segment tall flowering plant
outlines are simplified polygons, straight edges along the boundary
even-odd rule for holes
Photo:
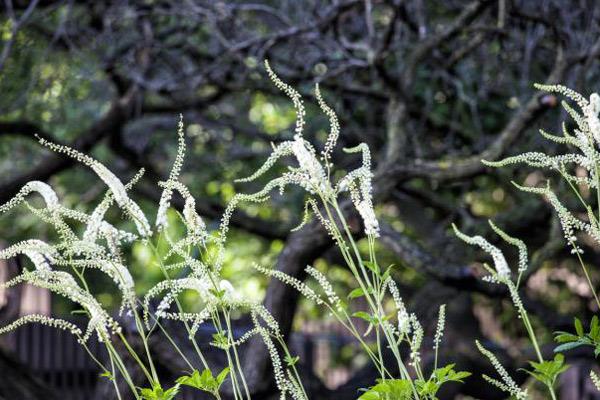
[[[379,265],[375,247],[376,241],[379,236],[379,226],[372,199],[372,183],[371,156],[368,146],[364,143],[349,149],[343,149],[348,153],[359,153],[363,159],[361,165],[334,182],[333,177],[334,167],[331,157],[340,133],[340,126],[335,112],[326,104],[317,84],[315,88],[315,96],[319,106],[329,120],[330,130],[323,149],[319,151],[303,137],[305,110],[301,95],[294,89],[279,78],[266,61],[266,69],[275,86],[285,93],[293,103],[297,115],[293,140],[286,141],[274,147],[272,154],[256,172],[237,182],[248,182],[257,180],[273,167],[281,157],[292,157],[296,164],[264,185],[263,189],[253,194],[239,194],[235,196],[224,218],[228,218],[233,207],[240,201],[265,201],[273,190],[278,189],[282,195],[287,186],[294,185],[304,189],[307,195],[304,219],[296,229],[301,229],[309,220],[312,212],[332,239],[352,274],[356,287],[345,296],[349,302],[363,298],[367,305],[365,310],[351,312],[349,307],[334,290],[327,276],[312,266],[306,266],[306,274],[314,278],[322,293],[317,293],[306,284],[280,271],[254,265],[256,269],[292,286],[308,299],[327,308],[342,326],[354,336],[378,371],[380,377],[376,385],[364,390],[361,400],[378,399],[434,399],[442,384],[452,381],[460,382],[470,373],[454,370],[453,364],[442,367],[437,366],[438,349],[443,334],[446,308],[440,307],[438,328],[434,339],[435,365],[427,375],[423,368],[420,353],[425,332],[415,314],[407,312],[392,274],[392,266],[385,268]],[[366,254],[360,251],[358,244],[359,237],[350,229],[342,204],[347,199],[362,218],[363,233],[369,247]],[[365,320],[368,324],[367,332],[360,332],[356,320]],[[393,363],[386,362],[384,355],[388,351],[393,355]],[[395,305],[392,310],[386,307],[388,297]],[[374,337],[374,346],[365,338],[369,333]],[[403,345],[408,351],[408,356],[402,356]]]
[[[362,165],[334,182],[332,156],[340,131],[337,115],[325,102],[317,85],[315,93],[318,104],[329,119],[330,131],[323,149],[319,151],[303,137],[305,109],[300,94],[277,76],[266,61],[265,66],[271,80],[292,100],[297,114],[294,138],[274,147],[273,152],[257,171],[239,183],[258,180],[283,157],[292,157],[297,164],[267,183],[256,193],[235,195],[227,207],[216,232],[210,232],[196,209],[196,202],[189,189],[179,178],[186,150],[183,122],[179,122],[177,155],[167,180],[158,183],[162,191],[153,224],[129,192],[143,174],[143,169],[126,184],[99,161],[72,148],[39,138],[41,144],[90,168],[109,190],[90,214],[64,206],[50,185],[36,181],[29,182],[7,203],[0,206],[0,214],[22,205],[57,232],[57,240],[51,244],[38,239],[25,240],[0,251],[0,260],[22,255],[30,259],[33,266],[3,285],[6,289],[23,282],[44,288],[79,305],[89,321],[85,330],[68,321],[41,315],[26,315],[0,329],[2,334],[29,323],[40,323],[68,331],[75,335],[113,385],[118,398],[173,400],[182,386],[190,386],[221,399],[223,384],[229,385],[234,399],[252,399],[242,368],[239,348],[253,336],[259,337],[268,350],[276,386],[282,399],[308,400],[297,366],[298,357],[291,354],[280,332],[278,323],[264,306],[243,296],[222,274],[230,222],[233,212],[244,202],[265,202],[275,188],[283,194],[286,186],[297,185],[308,194],[300,230],[313,213],[335,243],[354,279],[356,287],[342,299],[324,273],[311,266],[306,266],[306,273],[317,282],[319,289],[314,290],[303,282],[282,272],[254,264],[255,270],[290,284],[308,299],[326,308],[356,339],[379,373],[379,380],[360,395],[360,399],[433,399],[443,383],[463,380],[469,373],[454,370],[454,363],[441,367],[436,363],[445,325],[445,306],[441,307],[434,341],[435,361],[431,371],[425,371],[420,355],[425,332],[416,316],[406,309],[392,275],[392,267],[379,266],[375,249],[379,226],[372,199],[371,153],[365,143],[345,151],[362,155]],[[127,253],[134,242],[140,242],[153,252],[164,278],[138,299],[136,284],[129,270]],[[157,372],[149,339],[159,329],[188,367],[187,374],[167,383]],[[93,269],[108,276],[120,294],[121,305],[117,316],[112,315],[89,289],[88,280]],[[215,332],[211,345],[225,353],[226,367],[217,373],[212,372],[195,334],[203,324],[211,325]],[[197,357],[192,358],[183,352],[162,324],[166,319],[182,323]],[[167,214],[174,195],[182,196],[185,204],[179,218],[186,230],[182,237],[171,237],[167,228],[170,222]],[[368,249],[365,255],[358,247],[359,238],[350,229],[342,205],[347,200],[361,217]],[[133,223],[134,231],[124,230],[107,221],[106,215],[111,207],[118,207]],[[253,325],[242,336],[235,336],[232,327],[232,313],[241,311],[249,315]],[[97,359],[87,348],[93,334],[106,349],[108,359]],[[193,311],[185,308],[180,296],[187,291],[196,292],[200,300]],[[128,359],[141,371],[146,381],[141,389],[128,368]],[[368,306],[363,311],[351,312],[348,303],[363,298]],[[45,207],[35,207],[28,201],[31,194],[41,195]],[[136,327],[132,332],[125,332],[122,326],[125,319],[131,319]],[[143,349],[137,350],[130,344],[132,335],[137,335]],[[369,323],[366,332],[359,331],[357,319]],[[166,254],[158,251],[158,244],[169,246]],[[173,273],[183,269],[188,272],[173,278]],[[391,363],[383,356],[387,351],[393,355]],[[386,306],[388,298],[395,305],[391,309]]]

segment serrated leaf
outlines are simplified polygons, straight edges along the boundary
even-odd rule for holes
[[[555,341],[559,342],[557,343],[562,343],[571,342],[579,340],[579,337],[570,333],[560,333],[556,336],[555,337]]]

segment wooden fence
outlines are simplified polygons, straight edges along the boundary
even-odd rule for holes
[[[59,392],[63,400],[87,400],[92,398],[99,376],[99,369],[84,348],[78,344],[75,338],[67,332],[37,324],[28,324],[4,337],[4,347],[11,349],[16,357],[37,376]],[[293,334],[290,341],[290,347],[294,353],[299,355],[303,363],[313,369],[314,373],[321,378],[327,387],[334,388],[343,383],[350,377],[351,372],[347,367],[330,365],[337,353],[346,345],[353,345],[353,340],[336,332],[332,332],[325,326],[312,325],[304,332]],[[104,349],[93,337],[87,345],[96,358],[105,359]],[[192,391],[185,390],[177,399],[192,400],[197,398]],[[206,337],[211,337],[211,332],[206,332]]]

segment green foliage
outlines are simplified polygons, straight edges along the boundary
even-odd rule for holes
[[[383,381],[379,379],[377,384],[368,390],[357,399],[359,400],[410,400],[412,396],[412,391],[411,382],[405,379],[392,379]]]
[[[225,332],[219,332],[212,335],[213,336],[213,340],[211,343],[214,347],[226,349],[229,345],[229,341],[227,337],[224,333]]]
[[[556,352],[561,352],[570,350],[582,346],[591,346],[594,350],[594,354],[597,358],[600,353],[600,325],[598,316],[594,316],[590,322],[589,331],[585,332],[582,322],[576,317],[574,323],[576,333],[574,334],[566,332],[557,332],[555,338],[556,342],[562,343],[553,350]]]
[[[289,366],[293,366],[297,364],[301,357],[297,356],[286,355],[284,359],[287,365]]]
[[[456,382],[463,383],[463,379],[471,375],[471,373],[464,371],[454,371],[455,364],[448,364],[447,366],[435,369],[428,380],[418,379],[415,382],[416,389],[420,399],[434,400],[437,399],[436,394],[444,383],[451,382]],[[408,400],[413,399],[413,393],[411,385],[409,381],[404,379],[393,379],[389,380],[378,380],[377,384],[369,389],[359,397],[359,400]]]
[[[155,383],[152,388],[142,388],[140,391],[140,395],[143,400],[173,400],[179,391],[179,385],[176,385],[169,389],[165,390],[157,383]]]
[[[215,378],[210,369],[205,369],[201,374],[198,370],[194,370],[190,375],[179,377],[176,382],[180,385],[188,386],[210,393],[219,399],[219,395],[218,393],[221,386],[227,377],[230,371],[229,367],[225,367]]]
[[[532,371],[526,369],[525,371],[540,382],[551,388],[554,384],[558,376],[569,368],[569,365],[564,364],[564,356],[561,354],[556,354],[553,360],[544,361],[539,363],[531,361],[529,363],[533,369]]]

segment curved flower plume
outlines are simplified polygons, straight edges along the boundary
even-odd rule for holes
[[[122,296],[122,304],[118,314],[121,314],[127,308],[132,309],[136,308],[136,297],[134,280],[130,272],[126,266],[113,260],[107,259],[95,258],[91,259],[74,260],[62,259],[56,261],[56,265],[73,266],[71,267],[97,269],[108,276],[117,286]]]
[[[126,189],[122,182],[107,168],[98,161],[72,148],[54,143],[48,141],[42,138],[38,137],[39,142],[43,145],[56,152],[64,154],[86,165],[94,171],[97,175],[110,189],[117,203],[131,218],[135,224],[140,235],[147,238],[151,233],[150,226],[143,212],[140,208],[133,200],[128,197]]]
[[[308,299],[315,302],[318,306],[319,305],[323,304],[323,300],[309,287],[301,281],[281,271],[263,267],[253,262],[252,267],[258,271],[264,274],[275,278],[286,284],[291,286]]]
[[[580,112],[574,109],[567,103],[563,101],[562,106],[576,123],[573,135],[569,133],[565,123],[563,123],[563,136],[554,136],[540,129],[541,136],[557,143],[570,145],[577,149],[579,153],[570,153],[551,156],[537,152],[529,152],[494,162],[488,161],[483,161],[487,166],[500,167],[512,164],[521,163],[534,167],[548,168],[556,170],[569,182],[593,188],[598,188],[599,179],[597,165],[600,160],[600,154],[597,149],[600,144],[600,121],[598,117],[600,110],[600,96],[593,92],[588,100],[580,94],[566,87],[559,85],[534,85],[538,89],[562,94],[579,106]],[[569,164],[573,164],[584,169],[586,173],[584,175],[571,173],[568,168]]]
[[[52,318],[44,315],[36,314],[31,314],[22,317],[3,327],[0,327],[0,335],[13,331],[24,325],[31,323],[36,323],[67,331],[80,339],[82,335],[81,329],[72,323],[62,319]]]
[[[600,242],[600,232],[596,224],[589,223],[574,216],[560,201],[555,193],[551,190],[549,185],[545,187],[531,187],[514,184],[518,189],[527,192],[543,195],[554,208],[559,218],[565,239],[574,247],[573,252],[584,252],[581,248],[574,243],[578,240],[575,234],[577,230],[587,233],[598,242]],[[590,208],[588,209],[588,215],[591,221],[596,220]]]
[[[24,185],[21,189],[13,198],[6,203],[0,206],[0,213],[4,213],[25,201],[26,196],[33,192],[39,193],[43,198],[46,204],[46,208],[50,210],[55,210],[59,205],[58,197],[52,188],[46,183],[39,181],[31,181]]]
[[[144,320],[149,328],[149,319],[150,301],[162,293],[166,292],[157,308],[156,315],[158,318],[166,316],[167,311],[180,293],[185,290],[193,290],[209,305],[212,301],[215,295],[211,293],[212,283],[205,277],[186,277],[188,278],[171,279],[160,282],[149,290],[144,297]]]
[[[100,303],[88,292],[81,288],[70,274],[62,271],[40,270],[34,271],[26,271],[1,286],[8,288],[16,285],[20,283],[28,283],[41,288],[47,289],[52,292],[62,296],[79,305],[89,314],[89,319],[88,326],[80,340],[83,344],[91,337],[92,333],[96,332],[99,341],[109,340],[110,334],[120,332],[121,328],[108,314],[102,307]]]
[[[298,183],[304,178],[294,173],[286,173],[283,177],[276,178],[269,182],[267,184],[263,189],[253,194],[237,193],[229,202],[222,216],[219,228],[219,237],[216,243],[219,249],[217,253],[214,265],[214,269],[216,273],[221,269],[224,255],[224,245],[228,234],[230,221],[233,214],[236,209],[241,202],[250,202],[259,203],[268,200],[270,192],[275,188],[278,188],[281,193],[287,185],[291,183]]]
[[[164,188],[159,202],[159,206],[156,219],[156,226],[160,229],[167,226],[167,218],[166,214],[169,207],[173,189],[173,185],[177,182],[179,177],[185,156],[186,147],[185,142],[183,115],[180,114],[180,120],[178,126],[178,145],[176,157],[167,181],[166,181],[162,187]]]
[[[316,195],[324,201],[333,200],[339,193],[349,190],[354,205],[363,220],[366,235],[375,237],[379,236],[379,224],[375,214],[372,199],[372,187],[371,156],[368,146],[363,143],[351,149],[345,149],[349,153],[363,153],[362,166],[344,176],[333,188],[330,180],[331,154],[339,136],[339,122],[335,113],[324,101],[318,86],[316,88],[316,97],[320,107],[329,118],[330,132],[320,158],[312,144],[305,140],[302,134],[305,113],[300,94],[279,78],[265,60],[265,66],[269,75],[275,86],[282,90],[292,101],[296,110],[297,118],[294,139],[278,144],[266,161],[256,172],[245,178],[236,180],[236,182],[249,182],[257,179],[268,171],[281,158],[287,156],[293,156],[298,163],[298,167],[289,167],[289,172],[283,174],[269,183],[263,190],[251,196],[238,196],[234,197],[232,210],[240,200],[261,201],[265,200],[269,195],[267,188],[280,187],[281,192],[286,185],[291,184],[299,186],[312,195]],[[230,214],[226,210],[222,225],[222,232],[226,233]],[[306,203],[314,210],[314,203]],[[306,223],[305,217],[300,226]]]
[[[325,275],[318,270],[311,266],[307,266],[305,269],[305,272],[316,280],[321,288],[324,292],[326,296],[329,303],[339,311],[343,308],[342,302]]]
[[[280,393],[280,399],[285,399],[288,393],[292,399],[297,400],[306,399],[300,387],[289,371],[284,366],[279,353],[272,336],[281,338],[278,325],[270,313],[262,305],[255,305],[251,307],[250,313],[253,324],[256,327],[247,334],[258,334],[267,348],[273,370],[276,385]],[[261,324],[261,320],[266,323],[266,327]]]
[[[525,244],[522,240],[509,236],[506,232],[502,230],[498,227],[490,220],[488,222],[494,231],[505,241],[513,246],[517,247],[518,251],[518,272],[521,273],[525,271],[528,267],[528,252],[527,248]]]
[[[337,143],[339,137],[340,129],[339,121],[336,114],[333,110],[324,100],[321,93],[320,88],[318,82],[315,86],[315,95],[320,108],[327,116],[329,120],[330,128],[330,132],[327,138],[323,151],[321,152],[322,156],[326,163],[326,165],[330,165],[328,161],[331,156],[331,154]]]
[[[337,191],[342,191],[349,190],[351,198],[364,223],[365,229],[365,233],[375,237],[379,237],[379,224],[375,214],[372,199],[372,185],[371,156],[369,148],[364,142],[353,148],[343,150],[348,153],[362,153],[362,165],[341,179],[337,186]]]
[[[557,170],[569,163],[572,163],[580,166],[589,171],[594,167],[585,156],[577,154],[566,154],[554,156],[549,156],[544,153],[538,152],[529,152],[517,156],[509,157],[499,161],[483,161],[485,165],[496,167],[501,167],[513,164],[523,163],[533,167],[552,168]]]
[[[112,205],[115,200],[111,190],[109,190],[102,201],[97,206],[89,217],[85,218],[86,228],[82,239],[94,242],[97,240],[98,235],[104,236],[107,239],[115,239],[119,241],[122,239],[128,241],[135,240],[135,235],[122,231],[118,230],[104,220],[105,214]],[[128,183],[124,185],[125,190],[130,190],[142,177],[145,171],[142,167]]]
[[[455,224],[451,224],[456,235],[456,236],[468,244],[480,247],[482,250],[491,255],[494,263],[495,270],[499,278],[503,280],[508,280],[511,273],[505,258],[501,250],[491,244],[481,236],[469,236],[459,231]]]
[[[301,137],[303,132],[305,123],[304,118],[305,114],[305,110],[302,98],[300,94],[291,86],[281,80],[278,76],[271,68],[268,60],[264,60],[264,65],[269,77],[276,87],[286,94],[292,101],[293,104],[296,111],[296,119],[295,134]]]
[[[493,353],[483,347],[479,341],[475,341],[480,352],[488,358],[502,379],[502,382],[483,374],[483,378],[490,383],[513,396],[519,400],[525,400],[529,398],[526,390],[521,389],[512,378]]]
[[[400,336],[408,334],[410,330],[410,317],[403,301],[400,295],[399,289],[393,279],[389,278],[385,282],[388,289],[391,294],[395,304],[397,312],[397,316],[398,322],[397,321],[398,331]]]
[[[189,235],[193,237],[202,238],[207,237],[206,225],[196,210],[196,203],[194,198],[190,193],[188,188],[180,182],[176,181],[169,181],[165,182],[160,182],[159,186],[164,187],[166,192],[167,189],[172,193],[176,189],[184,199],[183,217],[185,225]]]
[[[20,254],[27,256],[32,262],[37,270],[51,270],[50,263],[54,262],[58,255],[58,251],[50,245],[40,240],[34,239],[30,239],[14,244],[7,248],[0,251],[0,259],[6,260],[14,257]]]
[[[293,141],[286,141],[274,146],[273,151],[262,166],[249,176],[244,178],[236,179],[235,182],[241,183],[246,182],[250,182],[255,180],[265,174],[270,168],[274,166],[277,161],[281,158],[285,156],[292,155],[293,153],[292,149]]]

